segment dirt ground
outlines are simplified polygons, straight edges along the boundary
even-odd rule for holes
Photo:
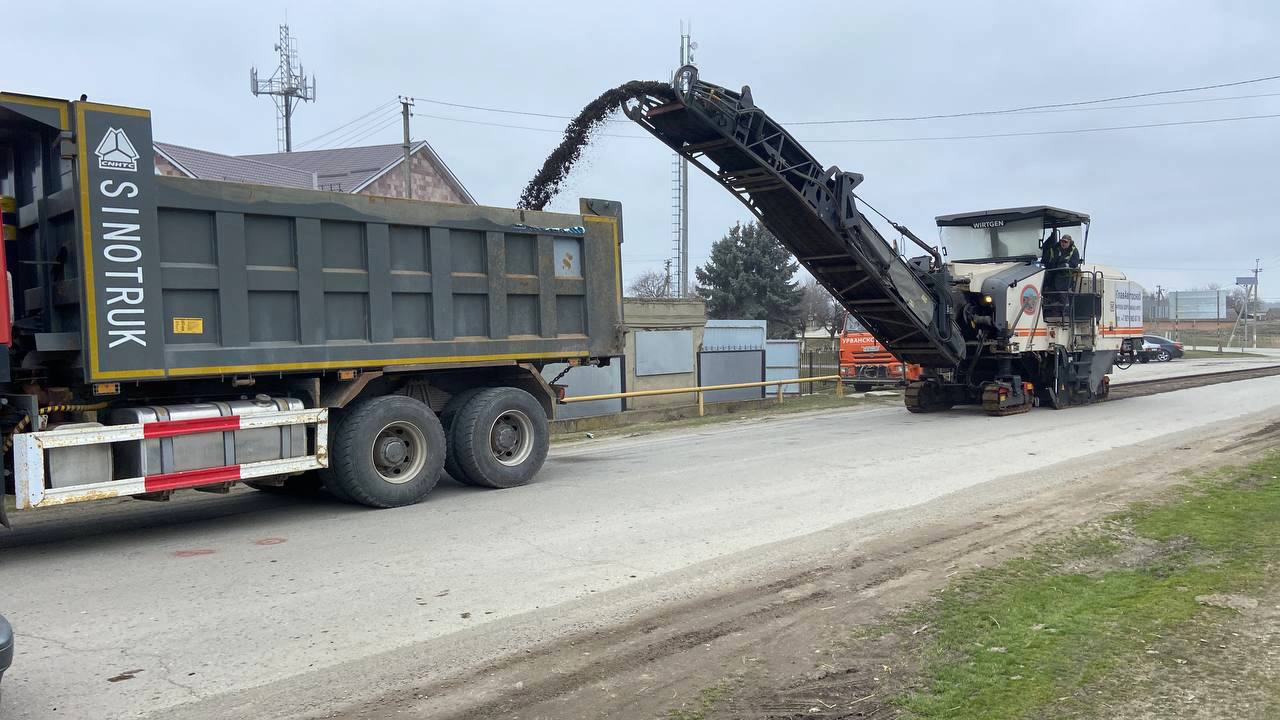
[[[751,586],[642,612],[630,622],[602,632],[568,636],[549,646],[518,650],[464,680],[423,684],[325,717],[522,718],[671,718],[682,720],[709,718],[890,718],[904,712],[888,702],[912,683],[910,632],[884,632],[887,620],[906,607],[926,600],[950,578],[966,570],[993,565],[1037,542],[1111,513],[1131,502],[1164,496],[1191,471],[1249,460],[1280,444],[1280,424],[1257,422],[1237,429],[1167,439],[1128,451],[1120,462],[1114,458],[1064,469],[1073,481],[969,514],[967,521],[930,525],[823,556],[821,564],[796,564],[780,576],[759,576]],[[1275,604],[1266,598],[1236,626],[1215,628],[1216,633],[1255,632],[1259,622],[1275,627]],[[1172,717],[1151,707],[1135,705],[1116,717]],[[1192,677],[1185,687],[1188,696],[1198,693]],[[1160,701],[1177,704],[1186,695]]]

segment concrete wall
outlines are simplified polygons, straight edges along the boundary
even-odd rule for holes
[[[625,350],[628,359],[626,365],[627,372],[626,387],[629,391],[691,387],[697,384],[696,366],[692,372],[657,375],[636,376],[636,332],[647,330],[667,330],[686,329],[691,331],[691,342],[688,351],[694,358],[702,342],[706,315],[704,302],[700,299],[644,299],[628,298],[624,300]],[[682,406],[696,404],[696,395],[682,394],[641,398],[632,398],[627,401],[627,409],[649,409]]]
[[[412,173],[412,199],[444,202],[462,203],[467,201],[452,188],[428,157],[424,148],[410,158]],[[393,197],[404,197],[404,172],[402,166],[397,166],[360,192],[362,194]]]

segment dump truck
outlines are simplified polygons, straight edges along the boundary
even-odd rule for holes
[[[879,342],[852,314],[846,313],[838,342],[839,372],[843,383],[852,384],[856,391],[861,392],[869,390],[876,386],[898,386],[921,379],[923,370],[920,366],[904,363],[882,347]]]
[[[166,499],[180,488],[224,492],[239,481],[269,492],[324,487],[337,496],[380,508],[417,502],[447,473],[466,484],[497,488],[526,484],[543,464],[558,391],[540,372],[547,363],[605,364],[622,353],[621,208],[617,202],[583,198],[577,214],[526,211],[159,176],[155,173],[150,114],[145,109],[0,93],[0,195],[5,196],[0,280],[0,413],[9,491],[21,510],[106,498]]]
[[[1120,270],[1087,262],[1073,268],[1046,268],[1039,263],[1043,243],[1069,230],[1087,246],[1089,215],[1045,205],[996,209],[937,217],[943,248],[929,246],[901,224],[883,219],[924,253],[906,258],[883,237],[863,211],[880,214],[857,194],[863,175],[824,165],[755,103],[749,86],[737,91],[701,80],[696,67],[684,66],[675,73],[670,93],[640,95],[623,108],[627,116],[735,196],[893,357],[923,367],[923,377],[907,386],[903,399],[911,412],[936,412],[960,404],[979,404],[989,415],[1023,414],[1039,403],[1058,408],[1106,399],[1113,362],[1142,332],[1141,287]]]

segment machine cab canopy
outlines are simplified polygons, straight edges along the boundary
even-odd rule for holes
[[[1072,237],[1082,254],[1089,221],[1089,215],[1048,206],[1031,206],[938,216],[936,222],[940,231],[940,239],[949,262],[1003,262],[1018,261],[1033,262],[1040,257],[1042,245],[1054,230]]]

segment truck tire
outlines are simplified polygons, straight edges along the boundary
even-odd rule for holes
[[[457,460],[457,445],[454,435],[453,430],[457,416],[466,405],[478,394],[488,388],[480,387],[463,391],[451,397],[441,414],[441,421],[444,429],[447,445],[444,469],[447,474],[456,481],[463,484],[474,485],[469,479]]]
[[[337,500],[349,503],[355,502],[338,483],[334,470],[334,464],[332,450],[335,440],[338,436],[339,428],[341,421],[345,415],[345,410],[330,410],[327,444],[329,448],[329,461],[328,466],[315,471],[320,479],[324,491]]]
[[[445,438],[439,419],[424,402],[402,395],[387,395],[366,400],[348,410],[334,435],[331,451],[331,470],[336,485],[353,501],[364,505],[383,508],[403,506],[418,502],[437,484],[442,471],[445,454]]]
[[[484,389],[471,398],[455,418],[452,436],[458,464],[470,484],[492,488],[510,488],[526,484],[540,469],[546,458],[549,442],[548,422],[544,410],[530,394],[517,388],[500,387]]]

